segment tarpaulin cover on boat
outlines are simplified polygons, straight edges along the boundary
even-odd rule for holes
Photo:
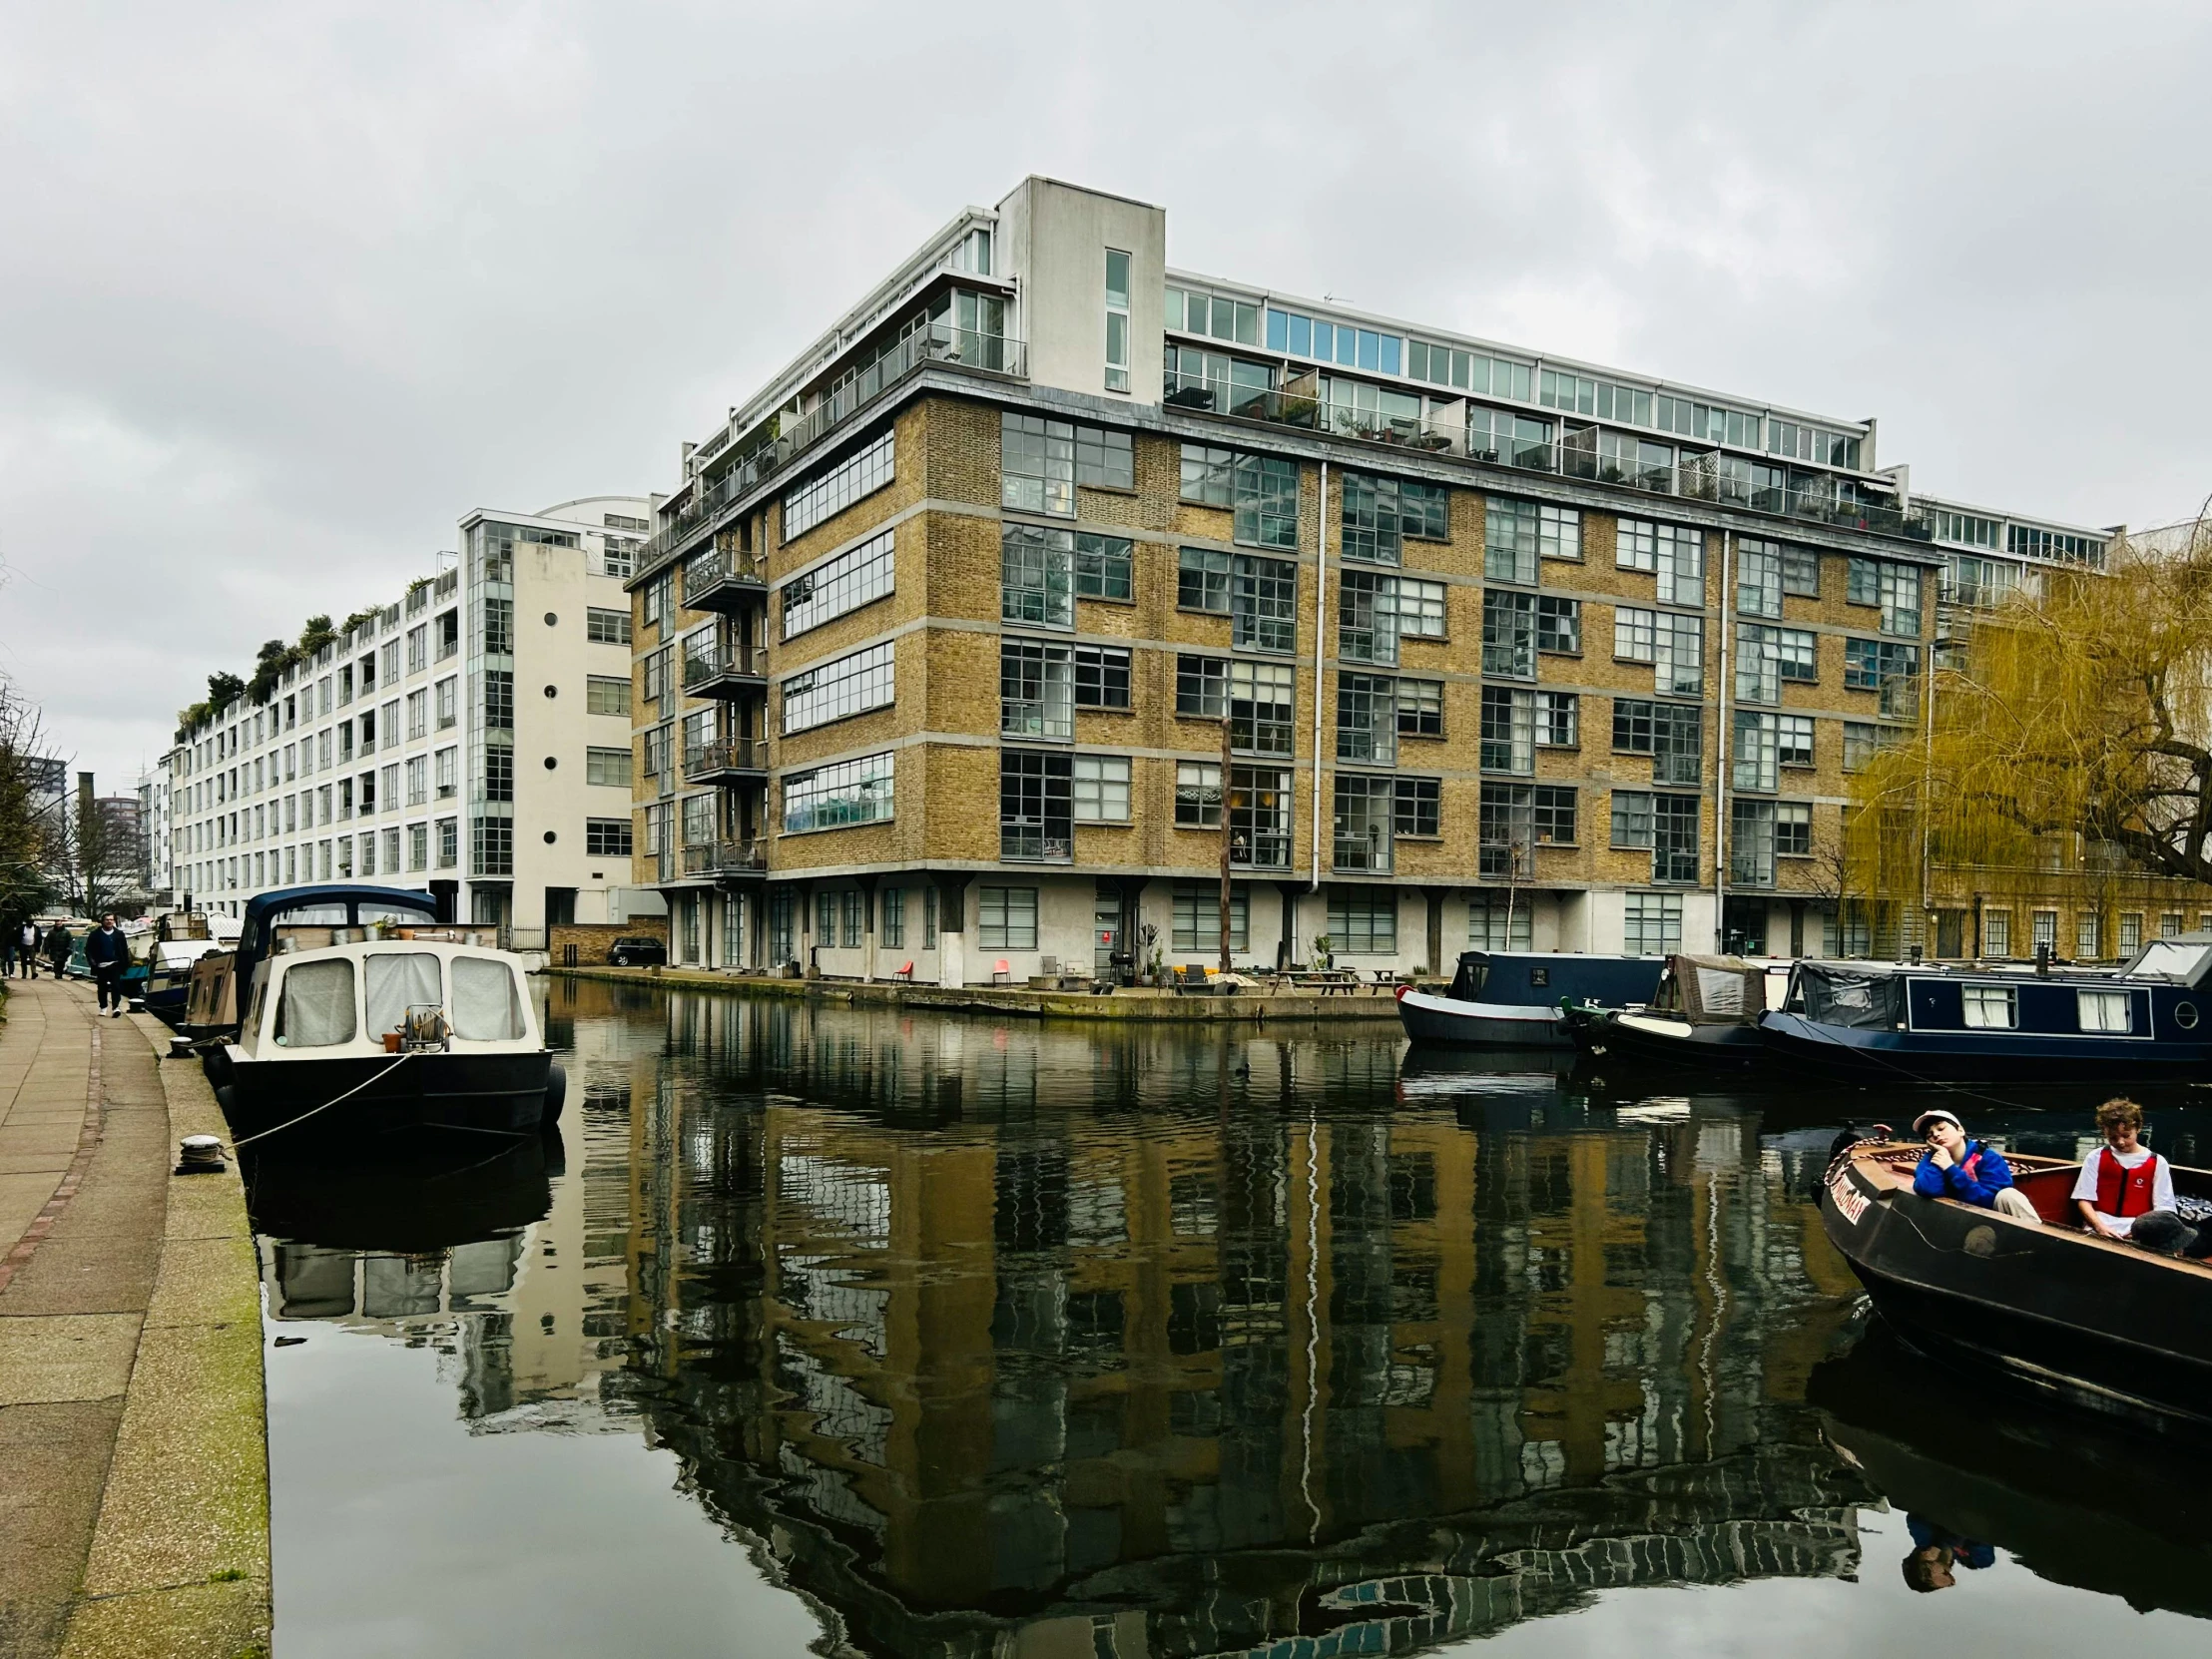
[[[1694,1024],[1752,1023],[1766,1006],[1764,969],[1737,956],[1677,954],[1669,958],[1667,973],[1655,1006],[1677,1013]]]
[[[1802,962],[1797,969],[1797,993],[1802,999],[1804,1016],[1811,1021],[1861,1029],[1895,1029],[1903,1022],[1905,982],[1889,973],[1871,973],[1831,963]]]

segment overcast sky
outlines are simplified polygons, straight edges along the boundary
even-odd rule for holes
[[[2209,8],[2177,5],[1179,6],[360,4],[20,4],[0,11],[0,665],[104,791],[133,781],[214,669],[248,671],[258,642],[396,595],[476,505],[528,510],[584,494],[669,489],[678,453],[964,204],[992,204],[1029,171],[1164,205],[1171,263],[1838,416],[1879,416],[1881,455],[1934,494],[2095,525],[2186,517],[2212,485],[2200,403],[2212,372],[2204,315]]]

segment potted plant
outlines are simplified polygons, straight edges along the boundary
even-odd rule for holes
[[[1137,932],[1140,945],[1139,960],[1144,964],[1141,976],[1142,982],[1147,985],[1157,985],[1160,968],[1161,953],[1157,947],[1158,928],[1154,923],[1146,922],[1139,925]]]
[[[1313,940],[1317,968],[1325,970],[1333,967],[1332,945],[1332,936],[1326,933],[1316,934]]]

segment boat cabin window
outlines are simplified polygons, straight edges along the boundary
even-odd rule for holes
[[[2155,941],[2145,947],[2141,954],[2126,970],[2132,975],[2165,975],[2183,983],[2194,984],[2203,972],[2212,951],[2202,944],[2183,944],[2167,941]]]
[[[372,1036],[403,1029],[407,1010],[412,1007],[442,1009],[443,999],[438,956],[429,952],[380,952],[363,956],[363,974],[366,1028]]]
[[[1963,1024],[1968,1028],[2015,1028],[2017,1023],[2016,1012],[2016,990],[2010,987],[1981,985],[1967,985],[1962,987]]]
[[[2126,990],[2080,989],[2076,991],[2078,1027],[2081,1032],[2127,1033],[2131,1028],[2130,1010],[2131,998]]]
[[[348,958],[300,963],[284,975],[276,1019],[276,1042],[292,1049],[337,1045],[354,1040],[356,1029],[353,963]]]
[[[455,1036],[472,1040],[514,1040],[524,1035],[519,993],[514,972],[507,962],[495,959],[456,957],[452,962],[452,1023]]]
[[[432,922],[433,912],[427,908],[403,907],[380,903],[362,902],[357,905],[357,924],[366,927],[385,922],[406,926],[420,926]]]

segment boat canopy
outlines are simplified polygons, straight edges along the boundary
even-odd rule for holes
[[[1753,1024],[1766,1007],[1766,971],[1763,966],[1740,957],[1678,953],[1670,957],[1652,1008],[1676,1014],[1692,1024]]]
[[[440,901],[427,890],[389,888],[349,883],[294,886],[263,893],[247,900],[237,951],[237,972],[250,983],[256,966],[270,951],[270,941],[276,928],[284,924],[358,928],[378,921],[435,922]]]
[[[1656,991],[1663,962],[1659,957],[1636,957],[1556,952],[1502,952],[1477,950],[1462,953],[1447,995],[1454,1000],[1526,1007],[1555,1007],[1564,999],[1615,1007],[1649,1002]]]
[[[1853,1028],[1895,1030],[1905,1022],[1906,979],[1882,965],[1828,961],[1801,961],[1797,967],[1791,1003],[1809,1021]]]
[[[2201,987],[2212,972],[2212,931],[2183,933],[2149,941],[2121,971],[2121,977],[2162,979],[2192,987]]]

